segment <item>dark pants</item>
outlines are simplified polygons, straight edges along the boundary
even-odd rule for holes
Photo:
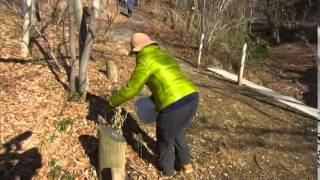
[[[132,18],[132,10],[128,8],[128,17],[131,18]]]
[[[191,157],[188,146],[187,142],[185,129],[190,123],[196,113],[198,105],[198,95],[192,101],[174,110],[166,112],[161,112],[160,110],[157,120],[156,126],[158,158],[158,164],[160,169],[165,175],[169,176],[174,173],[174,164],[175,160],[180,164],[184,164],[191,163]]]
[[[134,4],[131,2],[127,2],[128,16],[130,18],[132,18],[132,16],[134,9]]]

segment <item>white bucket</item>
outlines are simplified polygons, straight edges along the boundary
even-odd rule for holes
[[[153,123],[157,121],[156,120],[158,113],[156,110],[155,104],[153,102],[150,97],[143,97],[139,99],[135,102],[135,104],[139,120],[144,123],[147,124]]]

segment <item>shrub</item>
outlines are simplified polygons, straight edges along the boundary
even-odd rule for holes
[[[251,48],[249,48],[249,54],[251,57],[251,59],[258,60],[260,60],[265,59],[269,57],[269,55],[268,51],[267,46],[255,43],[253,43]]]

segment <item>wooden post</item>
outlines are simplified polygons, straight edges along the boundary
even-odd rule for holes
[[[201,60],[202,51],[203,45],[204,35],[202,32],[201,39],[199,49],[199,53],[198,57],[197,68],[199,68]]]
[[[98,178],[101,180],[124,180],[126,176],[125,173],[125,148],[126,142],[124,137],[111,128],[101,124],[98,127],[99,149],[99,169]]]
[[[107,60],[106,65],[106,70],[107,78],[113,81],[114,82],[118,82],[118,73],[116,64],[112,61],[111,60]]]
[[[244,69],[244,67],[246,56],[247,43],[245,43],[243,47],[242,56],[240,67],[240,69],[238,77],[238,85],[241,86],[242,82],[243,73]]]

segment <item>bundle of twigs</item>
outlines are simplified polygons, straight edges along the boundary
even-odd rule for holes
[[[110,126],[111,126],[112,129],[117,130],[115,131],[122,135],[123,135],[122,128],[124,122],[127,117],[128,112],[122,113],[123,112],[122,108],[118,108],[120,107],[116,108],[115,113],[112,118],[111,121],[112,122]]]

